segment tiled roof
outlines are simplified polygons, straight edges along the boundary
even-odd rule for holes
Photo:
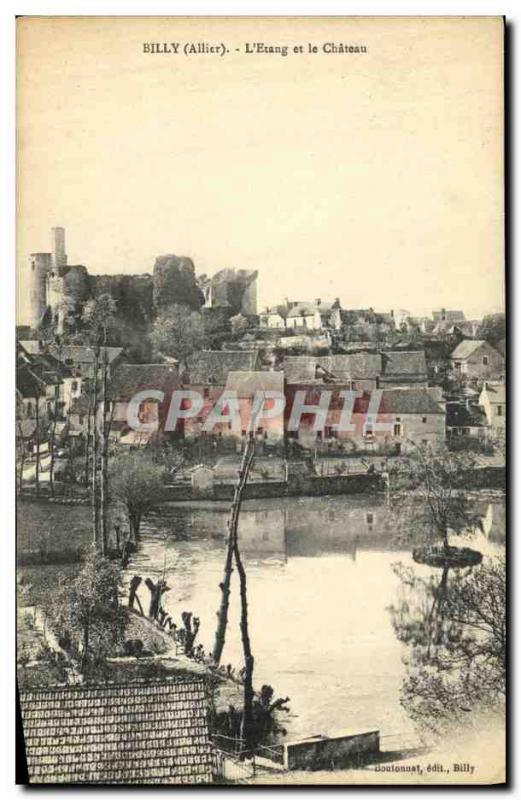
[[[94,361],[94,348],[83,345],[66,345],[61,347],[53,346],[50,349],[51,353],[62,361],[66,362],[70,359],[73,363],[84,364],[92,364]],[[106,348],[100,348],[100,353],[106,352],[107,364],[110,364],[119,356],[123,353],[123,348],[106,346]]]
[[[17,390],[23,398],[33,399],[45,395],[45,385],[42,380],[35,375],[28,367],[21,367],[16,370],[16,386]]]
[[[155,682],[92,686],[68,686],[43,690],[21,692],[21,710],[29,779],[29,783],[102,784],[199,784],[212,782],[211,747],[208,731],[204,679],[190,676]]]
[[[319,309],[315,303],[306,301],[301,301],[303,302],[298,302],[289,309],[288,313],[288,317],[296,317],[311,316],[316,314]]]
[[[288,308],[282,304],[277,306],[267,307],[266,309],[260,312],[260,316],[274,315],[278,315],[285,319],[288,313]]]
[[[494,345],[494,346],[497,351],[504,357],[506,356],[506,339],[504,338],[500,340]]]
[[[285,356],[283,362],[283,370],[285,379],[287,383],[309,383],[316,382],[316,373],[317,359],[312,356]]]
[[[128,364],[124,363],[117,366],[108,386],[108,395],[113,399],[126,400],[130,399],[139,391],[146,389],[154,389],[165,392],[169,391],[180,383],[178,369],[174,364]]]
[[[417,375],[426,376],[427,372],[427,368],[424,350],[420,351],[388,351],[383,354],[383,372],[384,376],[395,375]]]
[[[274,391],[283,392],[284,376],[281,371],[232,371],[228,375],[225,387],[226,392],[227,390],[236,392],[238,396],[245,396],[249,397],[254,395],[256,391]]]
[[[427,390],[405,389],[391,389],[383,391],[380,407],[380,413],[397,414],[446,414],[440,405]]]
[[[212,384],[225,386],[229,371],[256,371],[260,365],[258,350],[222,350],[218,351],[204,350],[191,356],[188,360],[188,372],[191,384]]]
[[[487,343],[483,340],[462,340],[451,354],[451,359],[465,360]]]
[[[340,380],[373,379],[380,375],[382,367],[382,359],[380,354],[372,353],[355,353],[346,355],[337,355],[321,357],[317,359],[318,364]]]

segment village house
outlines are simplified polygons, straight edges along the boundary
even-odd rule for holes
[[[400,309],[396,310],[392,309],[390,313],[391,313],[394,323],[396,329],[401,329],[402,325],[404,325],[411,315],[409,311],[404,309]]]
[[[479,396],[479,404],[485,413],[487,421],[491,428],[493,433],[504,431],[506,427],[506,387],[504,383],[495,383],[486,381]]]
[[[503,377],[505,366],[503,357],[494,347],[484,340],[462,340],[451,354],[451,367],[454,372],[470,379],[485,380],[496,380]]]
[[[278,349],[288,353],[302,352],[307,353],[319,353],[328,352],[332,345],[331,332],[327,329],[322,329],[311,331],[308,330],[304,333],[300,333],[301,328],[294,328],[287,331],[287,335],[279,336],[276,341],[275,345]]]
[[[63,363],[70,369],[75,377],[80,377],[86,379],[92,379],[94,372],[94,365],[96,356],[94,348],[86,345],[53,345],[48,349],[52,355]],[[99,348],[98,362],[100,375],[105,364],[107,371],[107,375],[109,379],[113,372],[123,360],[124,348],[107,346]]]
[[[446,400],[446,427],[448,440],[466,436],[475,438],[486,439],[489,432],[489,424],[483,409],[478,405],[450,400]]]
[[[282,399],[284,395],[284,380],[282,372],[248,370],[250,371],[229,371],[224,387],[211,387],[203,395],[203,404],[197,415],[188,417],[183,420],[183,431],[186,438],[210,437],[211,439],[221,441],[223,445],[243,441],[250,429],[252,409],[256,392],[276,392]],[[275,417],[258,420],[254,433],[258,442],[268,446],[280,443],[284,440],[284,413],[282,409]],[[210,414],[215,408],[216,415],[227,416],[225,420],[215,423],[210,430],[203,429]],[[262,408],[267,412],[274,408],[274,401],[267,398]],[[232,405],[236,401],[238,415],[236,422]],[[233,398],[228,404],[226,399],[227,394]]]
[[[276,305],[278,306],[266,307],[259,315],[259,323],[261,327],[273,329],[285,329],[286,325],[286,319],[288,310],[286,306],[282,305]]]
[[[163,392],[164,396],[163,401],[153,397],[143,397],[137,410],[137,418],[140,424],[153,425],[164,430],[172,393],[181,386],[177,366],[168,363],[154,364],[122,364],[117,367],[108,386],[108,410],[111,420],[111,430],[118,435],[118,443],[122,445],[142,445],[147,443],[154,432],[132,430],[128,424],[129,404],[138,393],[146,393],[147,389]]]
[[[465,315],[463,311],[459,310],[453,310],[442,308],[441,309],[432,311],[432,317],[435,322],[439,322],[460,323],[465,321]]]
[[[241,427],[240,434],[243,438],[250,429],[254,399],[257,392],[276,393],[280,397],[284,397],[284,374],[279,371],[269,371],[245,372],[229,372],[224,392],[232,392],[238,399]],[[254,427],[255,437],[268,445],[281,443],[284,439],[284,408],[272,418],[270,415],[275,407],[275,400],[266,398],[262,408],[268,413],[268,417],[258,419]],[[233,431],[230,425],[226,435],[233,435]]]
[[[149,389],[164,392],[164,398],[162,402],[153,397],[143,398],[137,409],[137,419],[140,424],[151,424],[159,427],[163,426],[168,412],[172,391],[180,386],[179,374],[176,366],[171,364],[131,364],[121,363],[113,372],[112,378],[108,381],[106,397],[107,405],[107,417],[110,421],[110,438],[121,445],[145,445],[152,435],[153,431],[139,431],[131,429],[128,423],[129,404],[136,395]],[[86,436],[89,430],[89,415],[92,415],[90,388],[74,400],[68,416],[69,428],[69,435],[74,437]],[[101,387],[98,386],[97,401],[98,405],[97,414],[101,414]]]
[[[307,330],[319,330],[323,328],[327,328],[335,330],[340,330],[342,323],[340,303],[338,298],[331,302],[324,301],[319,298],[312,302],[289,302],[286,318],[286,328],[303,328]]]
[[[225,388],[230,373],[237,372],[260,372],[262,364],[259,350],[222,350],[216,351],[204,350],[190,356],[187,363],[187,370],[182,376],[182,385],[197,393],[202,399],[202,406],[196,416],[190,416],[179,423],[179,429],[186,438],[192,439],[197,438],[209,439],[216,445],[224,438],[226,443],[230,431],[227,423],[217,424],[210,435],[202,429],[208,415],[218,402]]]
[[[64,420],[76,391],[76,384],[70,371],[62,364],[51,356],[47,354],[32,355],[27,353],[19,343],[17,349],[17,380],[17,386],[24,410],[24,415],[28,418],[34,418],[36,411],[36,398],[38,398],[38,411],[41,417],[46,414]]]
[[[332,396],[324,425],[315,431],[315,412],[303,413],[297,430],[288,432],[288,437],[298,441],[300,445],[308,449],[325,446],[331,450],[350,452],[360,451],[400,453],[419,445],[439,446],[445,442],[445,405],[428,389],[383,389],[377,415],[373,419],[370,413],[371,392],[365,392],[355,399],[351,419],[352,429],[338,430],[344,403],[339,392],[350,387],[330,387]],[[296,391],[306,390],[306,404],[319,404],[321,387],[292,385],[286,388],[286,418],[290,414]],[[379,428],[382,423],[386,423],[386,431]]]

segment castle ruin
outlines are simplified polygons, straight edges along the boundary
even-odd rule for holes
[[[109,292],[118,303],[118,311],[124,314],[127,309],[132,315],[139,304],[142,317],[150,319],[158,309],[176,302],[189,305],[195,309],[203,308],[223,310],[230,317],[239,313],[248,316],[257,315],[257,271],[223,269],[210,278],[203,276],[197,278],[191,258],[173,255],[161,256],[156,259],[153,275],[101,275],[91,276],[84,265],[69,265],[66,252],[65,231],[64,227],[53,227],[52,232],[52,253],[37,252],[29,256],[30,327],[35,330],[46,320],[51,321],[60,333],[63,329],[64,319],[69,310],[80,311],[87,300],[103,292]],[[123,294],[126,308],[120,308]]]

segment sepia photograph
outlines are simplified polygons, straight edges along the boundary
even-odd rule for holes
[[[507,677],[507,333],[505,291],[505,19],[500,16],[27,16],[16,19],[16,395],[15,414],[17,783],[34,785],[505,786]]]

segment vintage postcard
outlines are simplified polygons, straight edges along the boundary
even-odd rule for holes
[[[500,17],[27,17],[17,19],[17,267],[16,412],[18,781],[32,784],[491,785],[506,781],[506,369],[504,253],[504,20]]]

